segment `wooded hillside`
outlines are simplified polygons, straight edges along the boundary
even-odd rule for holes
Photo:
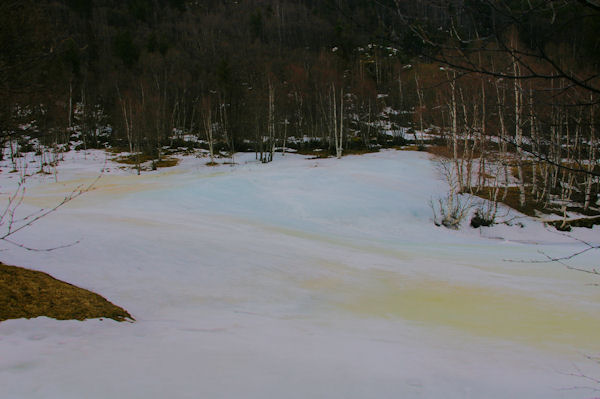
[[[550,197],[577,202],[586,213],[598,198],[598,103],[600,95],[600,5],[593,1],[525,1],[445,0],[396,1],[332,0],[325,1],[277,0],[233,1],[136,0],[126,1],[97,0],[31,1],[4,1],[0,6],[0,91],[0,119],[1,143],[13,158],[26,151],[55,152],[73,148],[116,147],[160,161],[167,148],[206,148],[213,157],[223,152],[256,150],[264,162],[270,161],[276,146],[308,151],[316,149],[339,156],[354,150],[375,150],[381,147],[411,143],[449,156],[461,191],[479,192],[492,197],[516,195],[515,206],[527,211],[527,202],[547,204]]]

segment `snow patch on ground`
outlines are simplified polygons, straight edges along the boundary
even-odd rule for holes
[[[568,254],[580,248],[580,244],[526,217],[521,221],[525,227],[500,225],[489,228],[452,231],[433,226],[429,201],[447,190],[426,153],[391,151],[333,159],[310,159],[290,153],[266,165],[255,161],[254,154],[236,154],[235,165],[206,166],[206,158],[183,157],[178,166],[136,176],[134,171],[121,169],[99,151],[67,152],[55,176],[32,175],[22,212],[52,205],[74,187],[91,182],[102,169],[108,169],[92,190],[15,238],[32,246],[55,246],[79,240],[78,245],[46,254],[5,247],[3,262],[37,269],[100,294],[129,311],[138,320],[134,323],[99,321],[12,320],[0,323],[0,398],[55,398],[270,397],[395,398],[399,397],[490,398],[581,398],[590,391],[568,389],[587,383],[570,375],[577,367],[590,376],[600,376],[598,366],[583,356],[600,353],[600,289],[590,285],[591,276],[567,270],[561,265],[517,262],[544,257],[539,253]],[[9,192],[17,177],[1,164],[0,184],[3,193]],[[600,240],[597,229],[575,229],[574,236],[596,243]],[[575,265],[597,265],[596,253],[576,258]]]

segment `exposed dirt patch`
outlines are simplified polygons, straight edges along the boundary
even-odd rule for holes
[[[156,161],[155,164],[156,167],[159,168],[173,167],[179,164],[179,159],[175,158],[170,158],[166,157],[168,158],[163,158],[159,161]]]
[[[300,155],[309,156],[313,157],[312,158],[312,159],[323,158],[323,159],[332,156],[332,155],[329,150],[330,149],[324,148],[326,149],[318,148],[314,149],[306,148],[299,148],[296,153]]]
[[[134,154],[132,155],[126,155],[117,157],[112,159],[115,162],[119,163],[133,166],[138,164],[138,163],[142,164],[151,161],[153,162],[153,168],[159,168],[172,167],[177,165],[180,159],[169,157],[163,157],[160,161],[155,159],[153,156],[145,154]]]
[[[498,197],[497,195],[498,201],[524,214],[532,217],[536,217],[538,213],[549,214],[550,212],[561,216],[560,210],[545,208],[543,203],[536,202],[529,192],[526,193],[526,206],[520,206],[520,192],[518,187],[508,187],[505,195],[505,188],[499,188]],[[490,187],[483,187],[480,191],[475,193],[475,195],[487,200],[489,200],[494,197],[493,192],[494,188]]]
[[[596,225],[600,225],[600,216],[593,218],[584,218],[567,220],[563,227],[563,221],[561,220],[554,221],[549,223],[556,228],[561,231],[570,231],[572,227],[579,227],[592,228]]]
[[[310,160],[311,159],[322,159],[336,156],[335,149],[323,148],[309,149],[311,148],[301,148],[296,151],[296,154],[307,156],[311,156]],[[378,148],[352,147],[354,148],[344,148],[342,152],[342,156],[351,155],[360,155],[379,152],[381,150]]]
[[[526,190],[526,206],[520,206],[520,192],[518,187],[508,187],[506,195],[504,194],[505,188],[499,188],[498,197],[498,201],[520,212],[535,218],[539,214],[553,214],[559,216],[563,216],[563,211],[556,205],[553,207],[546,206],[543,202],[538,202],[535,197],[531,194],[530,190]],[[585,210],[581,207],[568,207],[566,211],[579,213],[592,217],[573,220],[572,227],[587,227],[591,228],[594,224],[599,224],[600,216],[597,209],[591,209]],[[493,198],[493,187],[484,187],[479,191],[473,194],[477,196],[489,200]]]
[[[353,148],[343,149],[342,156],[348,155],[360,155],[379,152],[381,150],[378,148],[377,148],[355,147],[357,148]]]
[[[401,151],[422,151],[431,152],[427,149],[430,147],[426,145],[422,145],[410,144],[411,145],[398,146],[392,147],[395,149]]]
[[[112,161],[123,164],[130,165],[136,165],[139,163],[137,162],[142,163],[154,160],[155,159],[153,156],[145,154],[134,154],[130,155],[125,155],[117,157],[112,159]]]
[[[108,318],[118,321],[134,320],[132,316],[125,310],[111,303],[101,296],[89,291],[56,279],[45,273],[14,266],[10,266],[0,263],[0,321],[19,318],[34,318],[40,316],[44,316],[60,320],[82,320],[94,318]]]

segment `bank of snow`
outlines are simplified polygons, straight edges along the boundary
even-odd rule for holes
[[[84,159],[74,153],[58,169],[58,180],[33,178],[24,207],[48,206],[73,187],[91,180],[103,166],[110,169],[91,191],[16,238],[33,246],[57,246],[80,239],[79,245],[49,253],[25,252],[12,248],[2,253],[5,262],[35,268],[100,294],[127,309],[137,321],[120,325],[111,321],[59,322],[46,318],[0,322],[0,397],[80,398],[134,397],[299,397],[442,397],[446,398],[581,397],[590,391],[567,389],[586,383],[570,375],[576,366],[589,375],[600,375],[600,371],[582,355],[599,353],[600,290],[588,284],[590,276],[567,270],[561,265],[506,262],[541,257],[538,251],[567,254],[579,248],[578,243],[527,219],[524,228],[501,226],[485,230],[464,229],[451,231],[433,226],[429,200],[447,190],[425,153],[387,151],[335,159],[307,159],[290,153],[265,166],[254,161],[254,154],[238,154],[235,166],[205,167],[206,159],[184,158],[176,168],[136,176],[104,162],[103,154],[91,151]],[[598,230],[577,229],[575,235],[598,242]],[[579,265],[595,262],[592,254],[576,259]],[[8,173],[2,173],[2,188],[7,187]]]

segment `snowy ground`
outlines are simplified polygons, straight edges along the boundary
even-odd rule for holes
[[[118,323],[110,320],[56,321],[48,318],[0,322],[0,398],[508,398],[589,398],[599,395],[586,388],[595,384],[572,374],[600,377],[600,366],[585,357],[600,354],[600,290],[592,276],[568,270],[562,265],[506,262],[510,260],[542,259],[539,250],[554,255],[566,255],[582,247],[570,239],[547,230],[539,223],[523,218],[524,228],[500,226],[489,229],[452,231],[433,226],[428,201],[446,190],[426,153],[386,151],[376,154],[317,160],[289,154],[266,166],[255,162],[253,153],[236,156],[237,166],[205,167],[206,160],[188,157],[177,167],[136,176],[107,162],[108,170],[93,189],[16,238],[30,246],[49,247],[80,241],[77,245],[48,253],[6,247],[1,259],[5,263],[31,267],[100,294],[132,313],[136,323]],[[32,176],[22,212],[52,205],[76,185],[92,181],[105,164],[102,152],[69,153],[59,168],[57,178]],[[8,193],[18,177],[1,164],[0,188]],[[576,229],[573,235],[598,243],[600,236],[596,230]],[[575,265],[598,265],[597,252],[577,258]]]

